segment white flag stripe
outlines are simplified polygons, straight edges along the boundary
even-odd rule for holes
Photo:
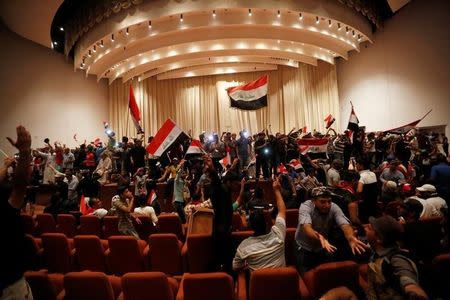
[[[174,126],[170,132],[161,144],[157,149],[153,155],[157,156],[161,156],[164,152],[177,138],[182,132],[182,131],[179,127],[175,126]]]
[[[252,90],[244,91],[246,90],[237,90],[230,93],[229,94],[229,95],[233,100],[252,101],[260,98],[266,95],[267,95],[268,88],[267,90],[267,84],[265,84],[261,86]]]

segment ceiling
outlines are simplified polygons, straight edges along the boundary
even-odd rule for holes
[[[161,80],[173,78],[268,70],[275,70],[281,65],[296,68],[302,63],[314,65],[321,61],[333,64],[336,57],[347,59],[349,51],[359,51],[360,43],[371,42],[372,26],[360,14],[341,3],[346,1],[313,0],[305,1],[284,0],[281,8],[279,0],[218,1],[214,0],[140,0],[104,1],[101,3],[116,3],[110,7],[105,4],[90,12],[85,11],[70,24],[66,14],[61,22],[61,0],[0,0],[0,17],[9,28],[20,35],[44,46],[54,48],[69,55],[73,55],[74,68],[85,70],[86,75],[93,74],[100,80],[105,77],[111,84],[114,80],[127,81],[134,78],[141,80],[154,76]],[[388,0],[400,7],[405,0]],[[56,45],[59,35],[62,40]],[[49,39],[52,35],[54,42]]]

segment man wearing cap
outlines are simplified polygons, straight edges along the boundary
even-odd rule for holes
[[[420,187],[416,187],[416,195],[410,198],[418,200],[423,206],[423,210],[420,216],[421,219],[426,218],[443,216],[442,210],[447,208],[447,205],[444,199],[436,195],[436,187],[430,184],[425,184]]]
[[[402,226],[391,216],[383,216],[379,218],[369,217],[369,224],[364,226],[368,241],[375,253],[371,261],[368,265],[367,277],[368,285],[366,292],[366,296],[368,300],[383,299],[428,299],[426,294],[419,284],[417,267],[411,259],[407,257],[407,252],[400,250],[396,242],[400,239],[403,230]]]
[[[329,242],[329,238],[333,233],[333,229],[338,225],[343,232],[353,254],[364,252],[367,246],[356,237],[348,219],[337,205],[331,202],[331,193],[327,188],[323,187],[313,188],[311,193],[312,199],[301,204],[299,211],[299,221],[295,236],[296,244],[296,264],[298,271],[302,274],[307,271],[322,263],[335,260],[334,254],[337,248]]]

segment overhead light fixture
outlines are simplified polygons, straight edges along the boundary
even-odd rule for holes
[[[62,27],[59,28],[60,31],[64,31],[64,28]]]
[[[358,41],[361,41],[361,36],[362,35],[358,34]]]
[[[183,14],[180,14],[180,22],[183,22]]]
[[[342,24],[338,23],[338,31],[342,30],[341,29],[341,25]]]
[[[302,20],[303,18],[303,17],[302,13],[299,13],[299,20]]]
[[[329,27],[332,27],[332,22],[333,21],[329,20]]]
[[[346,34],[350,33],[349,32],[349,30],[347,26],[346,27]]]
[[[278,12],[277,17],[280,18],[281,17],[280,10],[278,10]]]
[[[89,50],[88,53],[88,57],[91,57],[91,50]]]
[[[104,47],[104,43],[102,39],[101,41],[100,46],[102,49]]]
[[[96,46],[94,45],[93,50],[94,54],[96,51]]]
[[[115,41],[114,34],[112,34],[111,37],[111,41],[114,42]]]
[[[148,23],[148,28],[151,29],[152,27],[152,23],[151,19]]]
[[[319,24],[319,18],[320,17],[316,16],[316,24]]]
[[[252,16],[252,12],[250,8],[248,11],[248,16]]]
[[[129,35],[129,28],[127,26],[126,31],[126,35]]]
[[[352,36],[355,37],[355,31],[353,29]]]
[[[213,17],[216,17],[216,13],[214,9],[213,11],[213,15],[212,13]]]

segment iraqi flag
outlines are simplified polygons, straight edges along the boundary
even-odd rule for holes
[[[258,79],[245,85],[235,87],[231,87],[227,89],[228,97],[229,95],[231,107],[233,107],[244,110],[256,110],[267,106],[268,79],[268,75],[264,75]]]
[[[326,122],[326,129],[329,129],[334,122],[335,122],[335,118],[330,114],[323,120]]]
[[[277,168],[277,173],[280,174],[288,174],[288,172],[286,168],[283,163],[280,163]]]
[[[327,151],[328,139],[326,138],[302,138],[297,140],[298,145],[300,153],[304,155],[307,153],[326,153]]]
[[[172,147],[178,145],[184,145],[187,140],[189,140],[189,136],[170,119],[167,119],[160,129],[159,129],[151,143],[147,147],[146,149],[148,153],[154,156],[161,157],[165,153]]]
[[[132,119],[137,131],[137,134],[141,134],[144,133],[140,124],[140,120],[141,120],[139,107],[137,105],[132,85],[130,83],[129,98],[129,108],[131,116]]]
[[[186,153],[186,155],[202,155],[206,153],[203,148],[200,141],[198,140],[193,139]]]
[[[303,167],[301,163],[298,159],[291,159],[290,164],[289,162],[289,166],[290,166],[296,170],[303,168]]]
[[[230,153],[228,150],[227,153],[225,157],[220,160],[219,161],[219,162],[225,170],[227,167],[227,166],[231,165],[232,161],[231,163],[231,158]]]
[[[156,192],[153,190],[152,190],[149,195],[147,199],[147,205],[150,205],[151,207],[152,204],[157,198]]]

